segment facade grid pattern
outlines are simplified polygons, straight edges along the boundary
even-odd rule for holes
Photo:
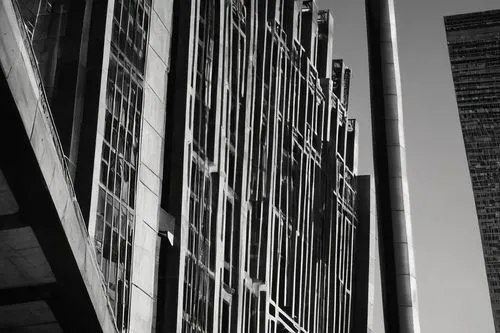
[[[145,50],[148,33],[150,1],[140,0],[116,0],[114,7],[111,47],[109,62],[106,96],[106,106],[105,127],[100,168],[100,182],[94,236],[98,261],[107,284],[108,296],[113,308],[119,330],[127,330],[128,323],[131,281],[132,244],[134,239],[135,217],[135,204],[140,133],[143,104],[143,81],[145,57]]]
[[[496,332],[500,332],[500,170],[500,46],[500,10],[445,17],[445,23],[452,71],[460,119],[481,234],[489,289]]]
[[[327,11],[319,11],[315,1],[296,1],[291,5],[282,0],[262,1],[174,1],[172,52],[169,86],[177,88],[167,102],[167,124],[174,124],[166,139],[172,147],[165,150],[164,208],[175,220],[178,235],[173,245],[179,249],[178,270],[177,311],[165,320],[175,323],[175,332],[296,332],[350,332],[352,323],[354,258],[357,223],[356,210],[356,122],[347,118],[350,72],[343,62],[333,59],[333,16]]]
[[[357,142],[357,121],[348,118],[351,72],[342,60],[333,59],[333,13],[319,10],[315,0],[120,0],[98,1],[18,0],[38,61],[71,179],[75,184],[75,204],[81,205],[92,255],[95,249],[96,278],[105,292],[85,313],[98,323],[104,310],[110,319],[106,331],[130,332],[265,333],[351,333],[354,319],[356,239],[358,235]]]

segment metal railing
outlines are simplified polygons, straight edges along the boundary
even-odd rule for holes
[[[13,0],[14,7],[20,30],[23,40],[25,46],[34,72],[34,76],[40,97],[39,100],[41,104],[40,113],[44,116],[48,126],[49,131],[58,155],[59,161],[61,162],[67,185],[74,202],[76,201],[76,196],[72,180],[70,176],[68,168],[66,164],[66,158],[62,146],[50,108],[39,68],[37,58],[30,39],[17,1]],[[78,212],[78,219],[88,237],[86,225],[79,205],[74,203],[74,207]]]

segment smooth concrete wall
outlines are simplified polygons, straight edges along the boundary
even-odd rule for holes
[[[149,35],[146,58],[146,64],[144,88],[144,106],[142,118],[137,189],[136,224],[135,239],[133,245],[133,251],[130,324],[130,333],[136,333],[150,332],[154,331],[156,311],[158,265],[159,249],[157,245],[158,239],[162,179],[163,175],[163,159],[165,135],[167,80],[169,66],[173,0],[153,0],[152,5]]]
[[[133,245],[133,258],[131,270],[130,309],[129,330],[133,333],[152,332],[154,328],[154,322],[156,298],[157,260],[158,255],[157,238],[159,227],[159,213],[163,167],[162,163],[164,146],[166,109],[167,78],[169,63],[172,13],[172,0],[153,0],[151,14],[148,43],[146,56],[143,111],[141,119],[141,132],[139,152],[139,163],[137,184],[135,234]],[[104,137],[105,109],[105,103],[111,40],[111,31],[115,1],[109,0],[107,8],[100,95],[98,113],[97,137],[95,147],[94,170],[100,170],[101,151]],[[94,174],[89,224],[89,231],[93,237],[95,230],[95,221],[97,205],[97,196],[99,184],[99,172],[95,171]]]
[[[16,104],[41,171],[59,217],[63,229],[93,305],[103,332],[117,332],[108,302],[97,263],[93,246],[85,227],[85,224],[78,205],[74,200],[74,192],[69,181],[69,174],[62,163],[63,159],[62,149],[59,142],[55,138],[56,129],[51,121],[50,113],[47,100],[43,92],[39,87],[41,80],[38,71],[33,67],[35,55],[25,45],[26,36],[19,26],[20,18],[16,14],[15,5],[12,0],[0,1],[0,30],[2,34],[0,40],[0,61],[2,69]]]

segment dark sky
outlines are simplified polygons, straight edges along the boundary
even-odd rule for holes
[[[500,8],[500,0],[395,0],[399,53],[401,71],[408,172],[416,263],[421,329],[422,333],[494,333],[478,226],[453,87],[442,16]],[[332,8],[335,19],[335,56],[344,59],[353,71],[353,76],[350,97],[350,114],[361,121],[360,146],[360,173],[372,173],[368,78],[364,0],[318,0],[319,8]],[[376,276],[375,333],[383,333],[383,327],[378,271]]]

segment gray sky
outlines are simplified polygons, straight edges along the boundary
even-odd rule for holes
[[[500,8],[499,0],[395,0],[400,62],[401,67],[407,161],[416,262],[421,328],[422,333],[494,333],[478,226],[453,87],[442,16]],[[360,146],[360,173],[372,173],[370,120],[364,0],[318,0],[319,8],[332,8],[335,19],[335,56],[344,59],[353,71],[350,99],[350,114],[361,121]],[[383,333],[382,313],[378,271],[376,275],[375,333]]]

